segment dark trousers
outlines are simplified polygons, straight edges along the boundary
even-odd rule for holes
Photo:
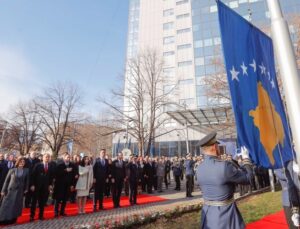
[[[70,186],[64,186],[66,187],[62,187],[59,189],[60,193],[58,193],[55,199],[55,206],[54,211],[55,209],[55,215],[59,215],[57,214],[64,215],[65,213],[65,211],[66,203],[69,198],[71,193],[70,190]]]
[[[35,190],[35,191],[32,196],[32,200],[30,212],[30,217],[33,218],[34,218],[36,209],[37,202],[38,202],[39,208],[39,218],[42,218],[44,215],[44,208],[48,199],[49,192],[47,188],[48,187],[43,187],[38,190]]]
[[[157,190],[158,186],[158,177],[155,175],[153,178],[153,184],[154,190]]]
[[[175,176],[175,180],[176,184],[175,190],[180,190],[180,176]]]
[[[129,196],[129,183],[127,179],[125,182],[124,180],[124,187],[125,195],[128,196]]]
[[[191,196],[193,187],[193,175],[186,175],[186,194],[187,198],[189,196]]]
[[[113,199],[114,207],[119,207],[120,205],[120,199],[122,191],[123,185],[123,180],[116,180],[112,187],[112,197]]]
[[[168,175],[166,172],[164,178],[164,182],[165,184],[167,190],[168,188],[168,183],[169,185],[168,179]]]
[[[151,177],[147,177],[146,179],[145,177],[146,188],[147,186],[147,191],[148,193],[152,193],[153,178]]]
[[[34,193],[30,190],[26,193],[25,198],[25,207],[28,208],[29,208],[32,203],[32,201]]]
[[[137,188],[138,186],[136,181],[132,181],[131,183],[130,181],[130,203],[132,204],[136,204],[137,202]]]
[[[106,187],[106,183],[104,182],[98,182],[100,181],[96,182],[95,186],[94,201],[94,209],[98,208],[97,207],[97,204],[99,200],[99,208],[103,208],[103,199]]]
[[[296,229],[299,227],[294,226],[293,221],[291,219],[292,215],[292,211],[290,207],[284,206],[283,206],[286,219],[287,223],[289,227],[289,229]]]

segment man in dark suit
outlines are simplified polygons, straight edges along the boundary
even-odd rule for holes
[[[7,165],[8,169],[10,169],[14,168],[15,162],[15,158],[13,154],[11,154],[8,156]]]
[[[103,200],[104,194],[106,189],[105,188],[108,182],[108,162],[105,158],[106,151],[105,149],[101,149],[100,152],[100,157],[96,159],[96,161],[93,167],[94,179],[95,188],[94,199],[94,212],[98,211],[97,210],[97,203],[99,199],[99,209],[103,209]]]
[[[138,167],[137,156],[133,156],[133,157],[131,161],[128,165],[129,171],[129,175],[130,193],[130,198],[129,200],[131,205],[133,205],[137,204],[137,191],[139,179],[139,171]]]
[[[42,220],[44,219],[44,207],[47,201],[49,193],[52,189],[52,184],[55,174],[55,169],[51,163],[50,162],[50,155],[48,154],[44,154],[43,157],[43,161],[35,165],[32,171],[30,179],[31,181],[31,185],[30,189],[33,194],[32,198],[30,220],[31,221],[35,220],[34,219],[36,207],[37,202],[38,202],[39,208],[39,219]]]
[[[148,156],[147,155],[145,159],[144,170],[144,174],[145,182],[147,187],[147,191],[149,194],[152,193],[153,177],[153,169],[152,164]]]
[[[25,165],[24,167],[29,169],[29,174],[31,178],[33,170],[33,169],[36,164],[40,162],[40,160],[36,157],[36,153],[35,151],[31,151],[29,156],[25,161]],[[30,190],[26,193],[25,198],[25,207],[28,208],[30,207],[32,200],[33,196],[33,192]],[[32,184],[30,179],[30,181],[30,187]]]
[[[8,169],[7,165],[7,161],[4,159],[4,155],[1,151],[0,156],[0,190],[2,190],[2,187],[4,183],[5,179],[9,169]]]
[[[116,208],[120,207],[120,199],[123,187],[124,180],[126,180],[126,170],[125,163],[123,160],[123,155],[122,153],[118,153],[118,158],[114,161],[113,162],[112,172],[113,180],[112,197],[113,197],[114,208]]]
[[[70,193],[74,191],[75,183],[76,169],[74,164],[70,162],[70,154],[66,153],[63,158],[63,162],[58,164],[56,168],[56,173],[55,180],[53,197],[55,200],[55,217],[58,217],[58,213],[62,216],[66,216],[65,211],[66,202],[69,198],[70,197]],[[59,210],[60,204],[61,204],[60,212]]]

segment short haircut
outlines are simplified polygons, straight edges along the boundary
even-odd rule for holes
[[[26,162],[24,157],[21,156],[17,158],[15,165],[16,168],[18,168],[20,163],[22,162],[20,161],[24,161],[24,165],[25,163]]]

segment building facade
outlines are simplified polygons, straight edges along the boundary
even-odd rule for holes
[[[176,85],[177,88],[171,98],[185,109],[195,110],[228,105],[228,100],[219,95],[209,95],[209,91],[212,89],[208,79],[223,71],[223,58],[216,3],[215,0],[129,0],[129,14],[127,52],[127,59],[133,58],[148,48],[158,50],[164,61],[163,73],[167,79],[171,79],[163,85],[163,91],[168,91]],[[178,123],[174,120],[170,119],[170,121],[164,125],[165,129],[173,130],[169,134],[155,138],[155,154],[172,156],[178,154],[183,155],[187,152],[186,147],[186,138],[190,143],[190,152],[199,153],[199,148],[196,142],[204,135],[199,132]],[[266,0],[222,0],[229,6],[245,18],[260,28],[268,34],[270,30],[270,15],[268,9]],[[291,36],[296,45],[297,38],[297,26],[294,24],[296,16],[300,14],[300,0],[280,0],[284,14],[289,21]],[[129,141],[128,138],[119,134],[114,137],[114,151],[118,151],[123,147],[129,147],[125,143]],[[171,106],[164,109],[164,112],[171,110],[178,109]],[[136,152],[134,143],[129,146]],[[126,85],[125,79],[125,91],[131,90]],[[128,106],[125,100],[124,107]],[[161,131],[157,129],[157,134]]]

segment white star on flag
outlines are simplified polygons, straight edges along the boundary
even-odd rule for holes
[[[272,88],[275,88],[275,83],[273,79],[271,81]]]
[[[234,66],[233,65],[232,70],[230,70],[232,77],[232,81],[235,80],[239,81],[238,76],[239,72],[235,70]]]
[[[268,79],[271,80],[271,76],[269,71],[267,74],[268,74]]]
[[[256,62],[253,58],[253,62],[254,63],[250,64],[251,68],[252,66],[255,73],[257,68],[256,66]]]
[[[266,68],[262,62],[262,65],[259,65],[259,66],[261,70],[261,74],[265,75],[266,73]]]
[[[243,75],[248,75],[247,71],[247,67],[245,65],[243,61],[243,64],[241,66],[243,73]]]

